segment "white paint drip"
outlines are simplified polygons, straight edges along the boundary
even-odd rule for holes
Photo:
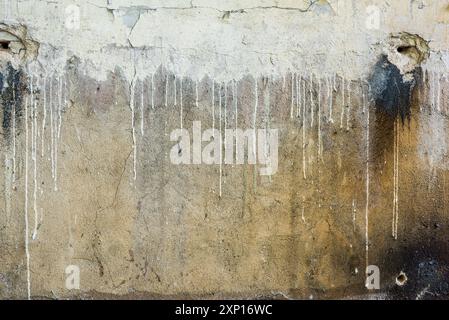
[[[180,128],[183,129],[183,79],[181,76],[180,83]]]
[[[52,75],[50,82],[49,94],[50,102],[49,100],[50,108],[50,147],[51,167],[51,171],[53,180],[55,176],[54,171],[54,122],[53,101],[53,77]]]
[[[195,104],[197,108],[199,105],[198,101],[199,102],[198,86],[198,80],[196,80],[195,83],[195,93],[196,95]]]
[[[330,80],[331,83],[329,84],[331,85],[330,92],[329,111],[329,121],[330,123],[334,123],[333,116],[333,94],[335,90],[336,92],[336,79],[335,81],[336,75],[334,74],[332,78]]]
[[[305,78],[301,85],[302,87],[302,103],[303,109],[302,107],[303,113],[303,117],[305,117],[306,111],[306,81]]]
[[[343,121],[345,109],[345,79],[343,76],[342,78],[341,90],[342,100],[341,117],[340,128],[343,128]]]
[[[235,79],[233,82],[233,98],[235,110],[235,129],[239,128],[238,127],[238,105],[237,96],[238,94],[237,89],[237,85]],[[236,159],[238,159],[238,149],[237,144],[235,150]]]
[[[352,218],[353,226],[353,230],[355,233],[356,225],[356,219],[357,209],[356,204],[354,199],[353,198],[352,205]]]
[[[369,170],[369,160],[370,138],[369,134],[370,118],[370,114],[369,109],[366,113],[366,195],[365,218],[365,252],[366,268],[369,264],[369,228],[369,185],[370,181]]]
[[[363,104],[362,110],[363,115],[366,111],[366,99],[365,95],[363,91],[363,88],[362,91],[362,106]]]
[[[15,182],[16,172],[16,100],[15,89],[15,85],[13,82],[13,97],[12,116],[12,125],[13,145],[13,154],[12,159],[13,163],[12,180],[14,182]]]
[[[215,131],[215,82],[216,81],[212,80],[212,122],[213,134]]]
[[[168,74],[166,75],[165,84],[165,107],[169,106],[168,105]]]
[[[258,80],[256,76],[255,81],[255,88],[254,86],[255,98],[254,110],[253,119],[253,128],[254,134],[253,147],[254,159],[256,159],[256,126],[258,107],[258,99],[259,101],[258,94]]]
[[[58,141],[60,140],[62,123],[62,110],[63,106],[62,101],[62,80],[60,76],[59,78],[59,82],[58,101],[58,132],[57,130],[58,136],[57,134]]]
[[[303,166],[302,164],[303,170],[303,178],[306,179],[306,140],[305,142],[306,136],[305,132],[306,122],[305,112],[306,108],[304,103],[302,122],[302,158]],[[305,83],[304,85],[304,98],[305,96]]]
[[[225,81],[224,88],[224,129],[226,133],[227,126],[227,84]],[[224,136],[224,144],[226,147],[226,134]]]
[[[293,118],[294,102],[294,89],[296,81],[295,79],[296,75],[297,74],[292,73],[291,76],[291,103],[290,116],[291,120]]]
[[[38,224],[37,198],[37,128],[38,130],[37,123],[37,114],[36,116],[37,108],[37,102],[35,101],[32,107],[32,120],[31,124],[32,132],[32,151],[33,171],[33,188],[34,186],[33,195],[33,200],[34,222],[34,230],[32,235],[32,239],[35,240],[37,236]]]
[[[300,100],[301,102],[301,96],[300,92],[301,92],[300,88],[300,84],[302,80],[302,76],[300,74],[298,78],[297,76],[296,92],[297,92],[296,96],[297,102],[297,117],[299,117],[301,113],[301,105]]]
[[[237,98],[238,94],[238,89],[237,84],[234,79],[233,86],[233,98],[235,109],[235,127],[237,130],[238,126],[238,102]]]
[[[393,169],[394,175],[393,206],[392,229],[392,235],[395,240],[397,239],[398,225],[397,226],[399,213],[398,208],[398,200],[399,180],[398,169],[399,148],[398,150],[399,145],[398,140],[399,140],[398,133],[399,135],[398,128],[398,121],[396,120],[394,124],[394,171]]]
[[[310,126],[313,127],[314,117],[314,108],[313,91],[313,75],[311,72],[310,77],[310,84],[309,88],[310,100],[311,118],[311,122]]]
[[[144,133],[144,84],[145,83],[141,82],[141,87],[140,104],[140,111],[141,115],[140,120],[140,128],[141,134],[143,137]]]
[[[151,105],[153,110],[155,106],[154,101],[155,88],[154,79],[154,73],[152,73],[151,80]]]
[[[27,297],[29,301],[31,298],[31,294],[30,271],[30,262],[29,239],[29,232],[28,209],[28,151],[29,147],[28,130],[28,97],[26,97],[25,104],[25,135],[26,133],[25,142],[25,200],[24,208],[25,212],[25,252],[26,256],[27,276]]]
[[[422,74],[423,76],[423,83],[422,92],[423,90],[422,94],[424,98],[425,97],[427,93],[427,89],[426,91],[427,86],[426,82],[427,76],[427,70],[423,70]]]
[[[135,118],[134,105],[135,85],[136,77],[133,77],[135,78],[131,81],[130,90],[130,102],[129,107],[131,111],[131,120],[132,132],[133,152],[133,179],[136,180],[137,176],[137,147],[136,143],[135,124]]]
[[[348,96],[348,101],[346,109],[347,110],[346,129],[348,131],[349,131],[350,125],[350,121],[351,103],[351,82],[349,79],[348,84],[348,89],[347,87]]]
[[[432,72],[432,78],[430,86],[431,88],[431,110],[434,111],[435,109],[435,72]]]
[[[177,104],[177,78],[175,74],[174,81],[174,106],[178,105]]]
[[[321,159],[322,155],[322,145],[321,126],[321,83],[321,79],[318,78],[318,115],[317,113],[318,121],[318,159]]]
[[[58,175],[57,171],[58,167],[58,151],[60,135],[61,131],[62,117],[61,113],[62,103],[62,84],[61,79],[59,76],[58,83],[59,84],[58,97],[57,110],[55,127],[56,131],[56,137],[54,138],[55,142],[54,147],[54,191],[57,191],[58,189],[57,185]]]
[[[219,159],[220,163],[219,164],[219,196],[221,199],[222,193],[222,146],[220,143]],[[222,135],[222,96],[221,98],[222,90],[222,84],[220,84],[219,95],[219,126],[220,138]]]
[[[437,89],[436,103],[438,112],[442,111],[441,110],[440,106],[441,96],[441,85],[440,80],[441,76],[439,72],[437,74],[437,80],[436,78],[437,84]]]
[[[304,224],[305,222],[306,224],[305,215],[305,201],[304,196],[302,202],[302,207],[301,218]]]
[[[46,119],[47,117],[47,100],[46,87],[47,77],[45,76],[43,80],[43,86],[41,87],[41,91],[43,94],[43,111],[42,109],[43,116],[42,121],[41,148],[41,157],[44,157],[45,147],[45,142],[44,144],[45,138]]]

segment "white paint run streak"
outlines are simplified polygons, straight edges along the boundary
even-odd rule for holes
[[[16,112],[16,102],[15,89],[15,85],[13,82],[13,98],[12,117],[12,125],[13,145],[13,159],[12,157],[13,165],[13,172],[12,181],[15,182],[16,172],[16,116],[15,118]]]
[[[141,124],[140,128],[141,130],[141,134],[143,137],[144,133],[144,84],[142,81],[141,88],[140,102]]]
[[[306,140],[306,135],[305,131],[306,123],[305,110],[306,112],[305,104],[304,104],[302,120],[302,158],[303,166],[302,164],[303,170],[303,178],[306,179],[306,143],[305,138]],[[305,96],[305,83],[304,85],[304,98]]]
[[[131,122],[132,132],[133,152],[133,179],[136,180],[137,176],[137,147],[136,143],[135,122],[134,101],[135,89],[135,85],[136,77],[131,81],[130,90],[130,102],[129,106],[131,111]]]
[[[222,136],[222,96],[221,98],[222,90],[222,84],[220,84],[219,95],[219,124],[220,140]],[[222,193],[222,146],[220,142],[219,162],[220,160],[219,169],[219,196],[221,199]]]
[[[28,209],[28,151],[29,147],[28,132],[28,97],[26,97],[25,102],[25,150],[25,202],[24,206],[25,216],[25,252],[26,256],[27,278],[27,297],[29,301],[31,298],[31,294],[30,271],[30,262],[29,239],[29,232]]]
[[[370,181],[369,168],[369,160],[370,138],[369,134],[370,116],[369,108],[366,113],[366,191],[365,222],[365,252],[366,268],[369,264],[369,209],[369,185]]]
[[[356,225],[356,221],[357,207],[355,201],[355,199],[353,199],[352,204],[352,216],[353,230],[355,233]]]
[[[291,120],[293,118],[294,102],[294,89],[296,81],[295,80],[295,75],[293,72],[291,75],[291,101],[290,116]]]
[[[393,195],[393,206],[392,229],[392,237],[396,240],[398,236],[398,217],[399,213],[398,208],[398,202],[399,180],[399,169],[398,164],[399,152],[398,123],[397,119],[394,124],[394,164],[393,162],[394,168],[394,181],[393,188],[394,186]]]

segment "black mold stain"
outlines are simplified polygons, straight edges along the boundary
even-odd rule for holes
[[[370,93],[375,102],[376,110],[386,115],[394,120],[399,114],[403,123],[406,118],[409,118],[411,109],[411,99],[412,91],[416,83],[415,78],[416,78],[417,70],[415,70],[412,79],[409,81],[404,81],[399,69],[395,65],[388,61],[386,56],[384,54],[375,65],[371,76],[369,82],[371,89]]]
[[[390,299],[447,299],[449,296],[449,273],[447,253],[449,248],[447,241],[432,239],[424,237],[416,241],[406,242],[401,244],[395,249],[391,248],[384,256],[381,266],[381,286],[383,286]],[[403,286],[398,286],[395,281],[401,271],[406,275],[407,279]]]
[[[23,71],[14,69],[9,62],[4,69],[0,71],[0,102],[2,109],[2,126],[4,139],[8,142],[11,137],[13,116],[13,111],[15,110],[16,129],[20,126],[20,120],[22,116],[22,98],[25,87],[23,79]]]

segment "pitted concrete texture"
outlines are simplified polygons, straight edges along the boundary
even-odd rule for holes
[[[0,32],[1,173],[0,214],[0,299],[180,298],[367,299],[446,299],[449,294],[449,229],[447,208],[449,97],[449,10],[445,1],[330,1],[256,0],[234,1],[196,0],[124,0],[60,1],[2,0]],[[225,129],[250,130],[242,164],[233,157],[226,163]],[[380,275],[379,288],[366,287],[366,269],[377,265]],[[214,142],[222,138],[223,146],[214,151]],[[266,132],[276,132],[272,140],[264,140]],[[253,142],[251,133],[263,132]],[[186,141],[175,134],[189,133]]]

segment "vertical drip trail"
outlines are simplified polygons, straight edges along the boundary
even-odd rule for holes
[[[318,115],[317,113],[318,121],[318,160],[322,160],[322,146],[321,127],[321,83],[321,79],[318,79],[318,93],[317,97],[318,101]]]
[[[396,204],[395,202],[396,208],[396,213],[395,230],[395,235],[397,240],[398,234],[398,225],[399,209],[398,205],[399,203],[398,199],[399,193],[399,147],[399,139],[398,120],[397,122],[397,127],[396,132],[397,136],[396,137],[396,171],[395,169],[396,175],[396,194],[395,199],[396,197]]]
[[[61,114],[62,94],[62,86],[61,77],[58,77],[58,98],[57,103],[55,107],[57,108],[56,111],[57,111],[56,116],[55,131],[56,129],[55,135],[56,135],[54,139],[55,142],[54,147],[54,191],[58,190],[57,184],[58,176],[57,168],[58,170],[58,151],[61,128],[62,120]]]
[[[424,100],[427,99],[427,93],[428,95],[427,89],[427,85],[426,81],[427,77],[427,71],[425,68],[422,72],[422,101],[426,101]],[[426,104],[424,104],[424,107],[426,107]],[[426,103],[428,102],[427,100]],[[421,107],[421,102],[420,105]],[[419,101],[421,101],[420,99]]]
[[[237,98],[238,94],[237,89],[238,88],[235,79],[233,82],[233,98],[235,109],[235,130],[237,130],[238,126],[238,103]],[[238,158],[238,148],[236,144],[235,151],[235,156],[237,160]]]
[[[154,95],[155,91],[154,78],[154,73],[153,71],[151,78],[151,106],[154,111],[155,104],[154,106]]]
[[[306,179],[306,140],[305,142],[306,136],[305,132],[306,126],[306,112],[305,114],[306,109],[306,105],[304,103],[304,106],[302,110],[303,111],[302,122],[302,162],[303,174],[303,178]],[[305,94],[306,90],[305,89],[305,81],[304,84],[304,88],[303,92],[304,94],[303,96],[305,100]]]
[[[341,89],[342,101],[341,114],[340,125],[340,129],[344,128],[343,127],[343,123],[345,108],[345,79],[346,78],[342,77]]]
[[[15,84],[13,81],[13,97],[12,116],[12,125],[13,145],[13,155],[12,159],[13,163],[13,170],[12,181],[15,182],[16,174],[16,102],[17,104],[16,99]]]
[[[396,120],[394,124],[394,171],[393,169],[394,175],[393,206],[392,229],[392,237],[396,240],[398,236],[398,214],[399,216],[398,207],[398,198],[399,182],[398,167],[399,149],[398,134],[399,136],[398,129],[398,121]]]
[[[213,135],[215,131],[215,82],[216,81],[212,80],[212,121]]]
[[[51,168],[51,172],[52,178],[53,180],[55,176],[54,173],[54,122],[53,101],[53,74],[50,79],[49,90],[49,98],[50,118],[50,148]]]
[[[226,132],[227,124],[227,84],[225,81],[224,88],[224,132]],[[226,133],[224,136],[224,144],[226,147]]]
[[[134,98],[135,92],[135,85],[136,77],[135,75],[131,82],[130,89],[130,100],[129,107],[131,111],[131,123],[132,131],[133,153],[133,179],[136,180],[137,176],[137,148],[136,143],[135,122]]]
[[[334,79],[333,77],[329,77],[328,83],[329,89],[329,122],[332,123],[334,122],[333,117],[333,101],[334,83]]]
[[[198,104],[199,100],[198,87],[198,80],[196,80],[195,83],[195,106],[197,107],[199,106],[199,102]]]
[[[174,79],[174,106],[177,106],[177,78],[175,74]]]
[[[305,199],[303,196],[302,203],[301,217],[301,221],[302,220],[304,224],[306,224],[305,215]]]
[[[432,71],[431,74],[431,78],[432,78],[430,86],[431,94],[431,111],[434,111],[435,109],[435,72]]]
[[[310,77],[310,84],[309,88],[310,100],[311,120],[310,127],[313,127],[314,119],[314,108],[313,91],[313,75],[311,72]]]
[[[43,94],[43,106],[42,104],[43,111],[42,109],[43,115],[42,121],[41,140],[41,157],[44,157],[45,147],[45,142],[44,144],[45,138],[46,119],[47,117],[47,93],[46,95],[47,86],[46,81],[47,83],[47,76],[44,76],[42,84],[41,91]]]
[[[33,200],[34,222],[34,228],[32,236],[32,239],[35,240],[37,236],[38,226],[37,198],[37,128],[38,130],[37,123],[37,114],[36,116],[37,108],[37,103],[38,102],[34,101],[34,105],[32,107],[32,116],[31,120],[32,136],[32,145],[31,150],[32,154],[31,155],[33,163]]]
[[[181,76],[180,83],[180,128],[183,129],[183,79]]]
[[[356,221],[357,207],[354,199],[353,198],[352,205],[352,218],[353,228],[353,232],[355,232],[356,228]]]
[[[441,112],[440,104],[441,98],[441,85],[440,81],[441,75],[438,71],[437,76],[437,90],[436,103],[438,112]]]
[[[271,166],[271,160],[268,156],[268,137],[267,137],[271,122],[270,123],[271,109],[271,85],[273,80],[269,77],[267,78],[266,79],[266,83],[264,87],[264,98],[265,126],[264,131],[265,136],[264,151],[264,155],[265,159],[268,159],[268,165]],[[271,175],[268,176],[270,183],[271,181]]]
[[[350,121],[351,103],[351,82],[349,79],[348,84],[347,90],[348,94],[348,100],[346,110],[346,115],[347,117],[346,122],[346,131],[349,131],[350,125]]]
[[[295,78],[295,73],[291,73],[291,101],[290,116],[291,120],[293,118],[294,106],[294,90],[296,81]]]
[[[168,73],[166,74],[165,83],[165,104],[164,104],[166,108],[168,105]]]
[[[221,199],[222,195],[222,149],[223,147],[221,143],[222,131],[222,83],[220,83],[219,92],[219,130],[220,142],[219,161],[219,196]]]
[[[254,88],[255,100],[254,108],[253,123],[254,134],[253,147],[254,158],[256,161],[257,157],[256,147],[257,145],[256,138],[256,134],[257,128],[256,130],[257,116],[259,99],[258,90],[258,77],[255,77],[255,86]],[[258,166],[254,165],[253,176],[253,183],[254,189],[256,189],[257,181],[257,167]],[[254,162],[257,163],[257,161]]]
[[[301,113],[301,102],[300,89],[300,85],[302,78],[302,77],[300,74],[298,78],[297,76],[296,84],[296,88],[297,112],[296,116],[299,117]]]
[[[29,236],[28,201],[28,154],[29,144],[28,121],[28,96],[25,99],[25,182],[24,186],[25,190],[25,202],[24,206],[25,216],[25,252],[26,256],[27,278],[27,296],[28,300],[31,300],[31,294],[30,271],[30,261],[29,240]]]
[[[366,113],[366,182],[365,191],[366,195],[365,206],[365,256],[366,268],[369,264],[369,198],[370,194],[369,187],[370,182],[369,167],[369,163],[370,137],[369,133],[370,123],[370,110],[368,109]],[[366,106],[363,107],[366,108]]]
[[[141,135],[144,136],[144,83],[142,80],[141,85],[140,103],[140,114],[141,112],[140,119],[140,127]]]
[[[328,105],[329,115],[328,122],[330,122],[330,104],[329,106],[330,102],[330,85],[329,76],[326,76],[325,80],[326,86],[326,101]]]
[[[237,98],[238,94],[238,89],[236,81],[234,79],[233,86],[233,98],[235,109],[235,129],[239,128],[238,127],[238,102]]]

